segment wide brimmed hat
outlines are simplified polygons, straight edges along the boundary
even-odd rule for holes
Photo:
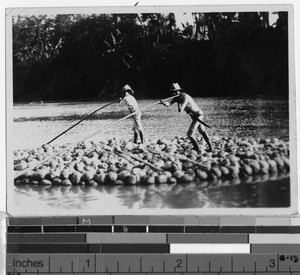
[[[126,92],[124,91],[128,91],[132,94],[134,94],[134,92],[128,84],[127,84],[123,86],[120,92],[121,93]]]
[[[179,85],[178,83],[174,83],[171,85],[170,92],[179,91],[183,90]]]

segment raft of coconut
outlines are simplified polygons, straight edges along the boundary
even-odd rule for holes
[[[290,167],[289,162],[289,143],[276,139],[249,139],[213,137],[214,151],[208,152],[204,140],[198,140],[200,147],[200,152],[193,151],[188,138],[175,137],[174,139],[153,139],[145,146],[134,144],[128,141],[114,139],[103,142],[86,141],[61,154],[57,155],[36,167],[36,164],[62,150],[67,146],[59,146],[45,145],[36,149],[28,150],[15,150],[14,155],[14,172],[27,171],[15,179],[15,184],[50,185],[59,185],[63,186],[78,185],[96,186],[105,184],[114,185],[121,185],[180,184],[193,182],[203,187],[217,182],[225,182],[229,180],[243,180],[238,182],[250,182],[259,179],[277,178],[283,175],[288,175]]]

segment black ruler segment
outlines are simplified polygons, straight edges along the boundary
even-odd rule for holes
[[[62,225],[60,226],[43,226],[43,230],[45,233],[50,232],[76,232],[76,228],[75,226],[67,225]]]
[[[58,243],[52,244],[54,243],[48,244],[27,243],[23,244],[7,244],[7,253],[42,253],[59,253],[63,254],[68,253],[75,253],[79,254],[92,253],[152,253],[170,253],[170,245],[168,244],[114,244],[72,244],[66,243],[62,244]],[[90,245],[91,245],[91,252],[90,249]]]
[[[41,233],[35,234],[27,234],[29,233],[23,234],[25,233],[19,234],[21,233],[13,234],[9,233],[8,235],[7,233],[7,242],[8,244],[13,243],[15,244],[20,243],[18,244],[27,243],[82,243],[86,242],[86,234],[68,234],[64,233],[60,234],[51,234],[53,233],[45,234]]]
[[[291,227],[289,226],[257,226],[256,229],[256,233],[287,233],[287,234],[291,233]]]
[[[278,234],[276,233],[283,234],[295,234],[300,233],[300,226],[230,226],[209,226],[203,225],[199,226],[195,225],[191,226],[189,225],[185,226],[165,225],[158,226],[135,225],[126,225],[128,224],[120,225],[83,225],[52,225],[36,226],[14,226],[12,225],[8,226],[7,231],[9,233],[26,233],[55,232],[59,233],[70,232],[112,232],[114,227],[114,232],[142,232],[165,233],[241,233]]]
[[[225,226],[221,227],[221,233],[255,233],[256,229],[254,226]]]
[[[79,225],[75,227],[76,232],[112,232],[112,226],[107,226],[109,225],[104,226],[96,225]]]
[[[300,226],[295,226],[291,227],[291,233],[293,234],[300,233]]]
[[[40,226],[8,226],[7,231],[9,233],[37,233],[42,232],[42,227]]]
[[[184,226],[149,226],[148,232],[157,233],[184,233]]]
[[[120,232],[118,233],[125,232],[123,233],[138,232],[147,232],[146,227],[147,226],[139,226],[125,225],[121,226],[123,225],[117,226],[115,224],[114,228],[114,232]]]
[[[186,226],[185,229],[185,233],[221,233],[221,227],[219,226]]]

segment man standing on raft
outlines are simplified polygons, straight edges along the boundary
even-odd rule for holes
[[[136,100],[133,96],[134,92],[129,85],[126,84],[122,89],[120,92],[121,97],[119,100],[120,103],[128,107],[128,108],[131,113],[136,113],[132,115],[133,120],[133,124],[134,138],[133,142],[136,144],[139,136],[142,144],[144,143],[144,134],[141,119],[141,112],[138,106],[138,104]]]
[[[178,110],[180,114],[184,110],[191,116],[192,122],[187,132],[187,135],[191,141],[195,150],[200,153],[200,150],[195,138],[195,133],[197,129],[204,139],[209,147],[209,151],[213,151],[213,148],[209,138],[205,130],[205,126],[201,124],[198,120],[202,121],[203,117],[203,112],[197,105],[191,96],[183,92],[178,83],[173,83],[171,87],[170,92],[174,92],[174,96],[179,95],[171,100],[172,101],[166,102],[160,101],[160,103],[167,107],[168,107],[175,103],[178,103]]]

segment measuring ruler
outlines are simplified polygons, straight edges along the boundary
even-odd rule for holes
[[[296,274],[300,275],[300,218],[270,218],[206,217],[160,217],[104,216],[102,217],[69,217],[47,218],[8,218],[7,223],[7,245],[6,268],[7,274],[126,274],[214,274],[218,275],[227,274],[270,274]]]
[[[150,274],[155,273],[172,274],[176,273],[183,274],[201,273],[202,274],[295,274],[300,274],[300,254],[267,254],[245,255],[235,254],[231,255],[219,254],[210,255],[206,254],[180,254],[174,255],[158,254],[144,255],[106,254],[61,254],[44,255],[30,254],[7,254],[7,274],[26,274],[30,273],[39,274],[51,274],[55,273],[66,274],[70,273],[119,274],[130,274],[134,273],[141,274]]]

